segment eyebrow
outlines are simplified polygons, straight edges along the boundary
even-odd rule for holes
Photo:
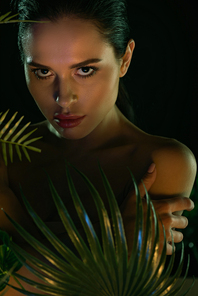
[[[79,63],[71,65],[69,68],[71,69],[85,66],[88,64],[93,63],[98,63],[102,61],[102,59],[98,59],[94,58],[95,59],[89,59]],[[30,62],[27,62],[28,65],[42,68],[46,68],[50,69],[51,68],[45,65],[42,65],[33,61]]]

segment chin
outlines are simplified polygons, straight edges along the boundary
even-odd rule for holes
[[[76,133],[72,133],[74,132],[69,133],[64,131],[61,133],[60,134],[61,138],[63,138],[67,140],[79,140],[84,138],[89,134],[84,134],[80,133],[82,134]]]

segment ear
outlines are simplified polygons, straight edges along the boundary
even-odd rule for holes
[[[128,44],[126,50],[125,54],[124,55],[121,59],[120,78],[121,77],[123,77],[127,72],[130,65],[133,53],[135,47],[135,43],[134,40],[131,39]]]

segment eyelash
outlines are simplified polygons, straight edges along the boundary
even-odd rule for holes
[[[88,67],[84,67],[78,68],[78,70],[83,69],[90,69],[94,70],[91,74],[83,76],[84,75],[77,75],[84,79],[87,78],[91,77],[91,76],[95,75],[98,69],[97,67],[91,66],[86,66]],[[37,79],[40,80],[45,80],[51,77],[52,76],[44,77],[37,76],[39,75],[36,73],[38,70],[49,70],[47,69],[42,69],[36,68],[38,69],[31,69],[31,72],[33,72]]]

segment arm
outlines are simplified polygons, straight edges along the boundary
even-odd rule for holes
[[[194,206],[193,202],[188,198],[192,189],[196,172],[196,163],[193,155],[187,147],[173,140],[169,146],[158,150],[153,153],[153,159],[156,164],[156,169],[150,174],[146,174],[143,179],[150,196],[152,199],[155,209],[165,228],[167,242],[171,242],[171,234],[170,230],[176,228],[185,228],[188,223],[187,217],[177,216],[182,214],[183,210],[192,210]],[[120,208],[122,213],[129,249],[131,250],[132,246],[131,233],[133,233],[135,220],[135,211],[134,213],[136,199],[132,190],[128,195]],[[173,237],[175,243],[182,241],[183,237],[182,233],[177,231],[173,230]],[[172,247],[170,243],[167,243],[167,254],[172,254]],[[145,197],[140,185],[140,190],[142,198]],[[163,233],[161,229],[161,241],[163,245]]]
[[[195,180],[197,165],[194,156],[190,150],[185,145],[173,140],[169,146],[155,152],[154,151],[153,159],[156,164],[157,174],[156,179],[149,191],[150,196],[153,202],[156,211],[159,215],[165,227],[167,241],[171,243],[171,233],[170,231],[172,228],[174,241],[175,243],[183,241],[183,235],[180,231],[175,231],[175,228],[182,229],[186,228],[188,224],[188,221],[186,217],[181,216],[184,210],[190,211],[194,208],[194,204],[189,198]],[[172,254],[172,249],[171,244],[167,244],[167,254]],[[156,200],[161,201],[160,203]]]
[[[164,199],[178,196],[185,197],[189,197],[192,189],[195,178],[197,168],[196,163],[194,156],[190,150],[184,145],[176,141],[172,141],[171,144],[164,147],[153,152],[152,158],[154,163],[156,164],[157,174],[155,181],[149,190],[149,192],[153,199]]]

